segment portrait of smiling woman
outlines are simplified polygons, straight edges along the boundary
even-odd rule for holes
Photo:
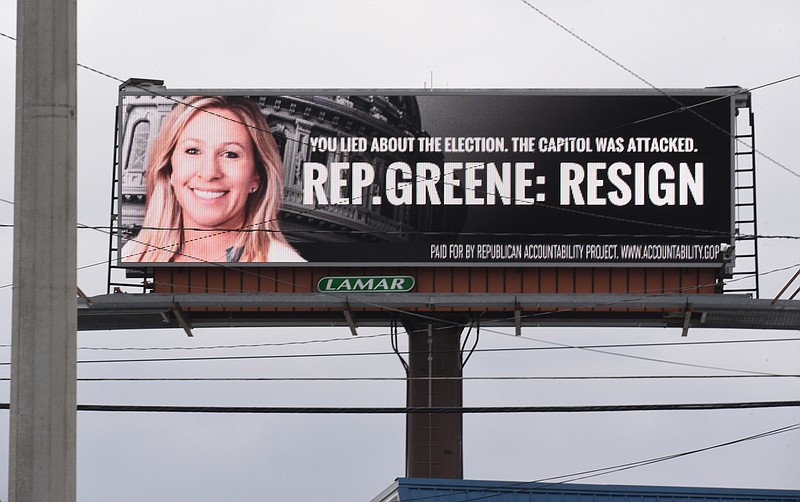
[[[123,262],[300,262],[305,261],[286,240],[279,227],[278,212],[283,192],[283,167],[278,149],[265,118],[255,103],[245,98],[221,96],[193,96],[177,105],[166,119],[153,148],[146,173],[146,209],[141,231],[122,248]]]

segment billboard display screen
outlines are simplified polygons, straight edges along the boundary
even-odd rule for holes
[[[374,91],[296,92],[176,90],[124,86],[118,112],[120,266],[220,263],[329,266],[395,265],[434,266],[722,266],[727,246],[733,243],[734,95],[738,88],[668,91]]]

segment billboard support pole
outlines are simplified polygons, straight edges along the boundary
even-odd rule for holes
[[[407,392],[407,407],[461,407],[463,403],[462,367],[460,337],[463,328],[460,324],[444,320],[422,323],[407,317],[401,320],[409,336],[409,352]],[[406,417],[406,477],[463,479],[463,421],[461,413],[441,413],[437,414],[409,413]]]
[[[75,0],[17,0],[15,199],[14,223],[11,392],[10,401],[9,495],[11,502],[74,502],[76,498],[76,439],[77,225],[77,145],[76,136],[77,24]]]

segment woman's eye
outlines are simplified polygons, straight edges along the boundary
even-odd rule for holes
[[[235,152],[229,151],[224,151],[222,155],[224,158],[233,159],[239,158],[239,154]]]
[[[186,154],[193,155],[198,155],[200,152],[198,148],[190,147],[192,148],[187,148],[185,151]]]

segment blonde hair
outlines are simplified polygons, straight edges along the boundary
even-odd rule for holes
[[[264,116],[254,102],[246,98],[223,96],[192,96],[181,102],[171,111],[159,133],[150,156],[146,177],[146,207],[142,231],[125,246],[124,261],[148,262],[170,262],[181,252],[185,240],[182,211],[170,182],[172,171],[171,158],[179,137],[191,118],[198,113],[215,113],[213,109],[224,109],[234,114],[239,122],[246,126],[254,146],[256,170],[260,180],[257,190],[249,196],[246,202],[244,224],[235,242],[235,250],[242,249],[238,262],[266,262],[270,246],[274,242],[287,243],[278,224],[278,212],[283,194],[283,167],[278,148]],[[210,232],[205,238],[210,238],[217,234]]]

